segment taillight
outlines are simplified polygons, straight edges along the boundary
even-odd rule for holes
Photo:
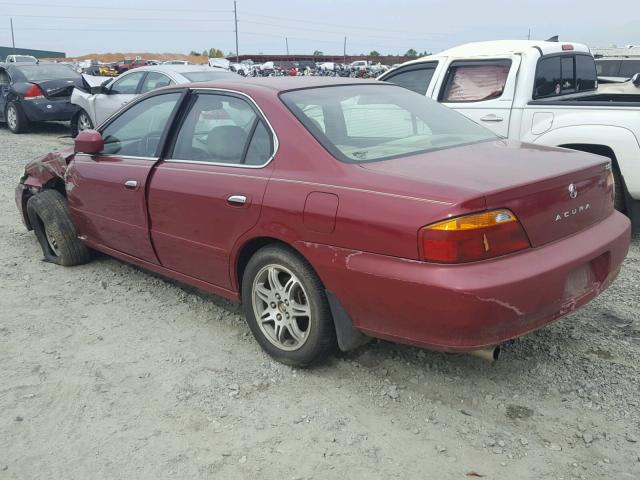
[[[530,242],[522,226],[514,213],[505,209],[500,209],[448,219],[421,228],[419,232],[419,246],[420,258],[425,261],[443,263],[465,263],[497,257],[531,247]]]
[[[29,100],[44,98],[44,95],[42,91],[39,86],[35,84],[31,84],[27,90],[24,94],[24,99]]]

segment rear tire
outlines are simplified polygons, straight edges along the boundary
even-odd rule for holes
[[[75,226],[72,221],[68,210],[67,201],[61,193],[55,190],[45,190],[29,198],[27,205],[27,213],[35,234],[41,246],[46,261],[64,266],[71,266],[87,263],[90,259],[90,249],[78,239]]]
[[[277,245],[269,245],[257,251],[249,261],[243,274],[242,289],[243,306],[247,322],[254,336],[264,351],[281,363],[293,366],[304,367],[321,362],[336,348],[336,335],[330,308],[322,283],[310,265],[296,253],[287,248]]]
[[[27,131],[29,126],[29,122],[21,107],[17,102],[11,102],[6,106],[5,117],[8,127],[10,131],[16,134],[23,133]]]

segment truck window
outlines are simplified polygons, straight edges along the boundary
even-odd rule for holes
[[[604,60],[600,59],[595,61],[598,76],[609,77],[616,77],[619,75],[621,60]]]
[[[597,77],[595,64],[592,56],[586,55],[554,55],[542,58],[538,60],[534,85],[533,99],[537,99],[582,91],[592,90],[597,87]]]
[[[448,70],[439,100],[443,102],[474,102],[499,98],[503,93],[511,64],[511,60],[472,61],[453,62]]]
[[[577,91],[593,90],[597,88],[597,74],[594,60],[588,55],[576,55],[575,60],[576,82]]]
[[[626,60],[626,59],[621,62],[621,64],[619,76],[624,77],[628,77],[628,78],[632,77],[635,73],[640,73],[640,59],[634,60],[630,59]]]
[[[401,69],[387,77],[384,80],[405,88],[421,95],[425,95],[434,73],[437,63],[424,64],[417,66],[412,66]]]

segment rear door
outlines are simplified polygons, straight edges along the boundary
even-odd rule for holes
[[[105,144],[102,152],[96,155],[76,154],[67,170],[67,189],[70,211],[80,234],[91,242],[152,263],[159,263],[150,241],[146,198],[148,177],[160,154],[160,147],[174,113],[177,109],[184,92],[167,92],[150,97],[133,105],[101,129]]]
[[[476,122],[490,129],[500,136],[508,137],[512,103],[514,97],[518,70],[520,63],[520,56],[505,59],[471,60],[453,61],[449,65],[438,90],[438,101],[451,108],[458,111]]]
[[[125,73],[113,82],[106,93],[97,95],[95,102],[95,124],[99,125],[104,121],[112,114],[124,106],[134,98],[138,94],[140,85],[145,75],[144,71]]]
[[[151,237],[162,266],[230,290],[231,280],[229,268],[231,251],[239,238],[258,222],[263,197],[271,171],[270,161],[274,151],[274,136],[266,120],[254,104],[243,96],[213,91],[202,91],[195,94],[173,141],[173,146],[167,157],[156,168],[149,186],[148,205],[151,222]]]

